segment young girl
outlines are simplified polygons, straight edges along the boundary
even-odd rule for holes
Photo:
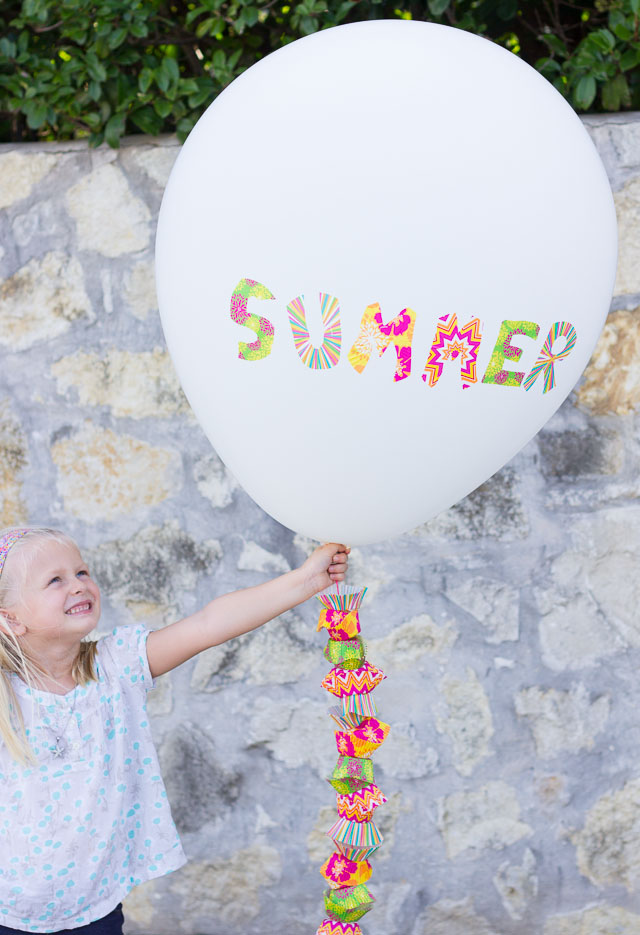
[[[122,935],[121,901],[135,885],[179,868],[186,860],[171,815],[145,710],[145,696],[155,678],[208,648],[250,631],[345,577],[348,548],[333,543],[317,549],[300,568],[258,586],[217,598],[193,615],[152,633],[141,626],[123,626],[96,642],[83,640],[97,625],[100,615],[100,592],[74,541],[59,531],[35,527],[7,529],[0,537],[0,934],[23,932],[51,933],[73,931],[74,935]]]

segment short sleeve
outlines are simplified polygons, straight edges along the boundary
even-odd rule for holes
[[[124,681],[145,691],[150,690],[154,684],[148,662],[146,643],[149,632],[142,624],[114,628],[113,632],[98,641],[97,658],[102,677],[111,682]]]

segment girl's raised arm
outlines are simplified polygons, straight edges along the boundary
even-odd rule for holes
[[[317,548],[301,567],[260,585],[230,593],[213,600],[198,612],[164,628],[150,633],[147,640],[147,652],[151,675],[155,677],[165,673],[202,651],[257,628],[287,610],[301,603],[336,582],[344,580],[349,550],[343,545],[331,543]]]

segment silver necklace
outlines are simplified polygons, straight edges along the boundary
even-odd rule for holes
[[[43,726],[53,734],[55,738],[55,747],[49,746],[50,752],[56,758],[63,758],[68,748],[68,744],[64,735],[74,713],[75,709],[77,695],[74,688],[74,697],[71,709],[63,727],[53,727],[43,722]]]

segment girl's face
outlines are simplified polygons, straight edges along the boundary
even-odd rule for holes
[[[28,641],[51,637],[79,639],[86,635],[97,625],[100,614],[100,590],[92,579],[87,566],[75,545],[46,540],[24,556],[25,564],[24,578],[17,603],[9,609]],[[24,557],[15,555],[16,560]],[[7,562],[14,556],[9,555]]]

